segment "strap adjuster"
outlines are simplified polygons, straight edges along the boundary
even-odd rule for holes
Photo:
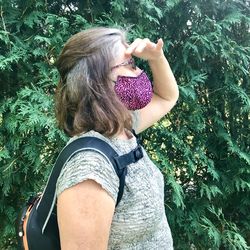
[[[132,149],[133,155],[134,156],[133,163],[134,163],[141,159],[143,157],[143,153],[142,148],[139,144],[133,151]]]
[[[135,163],[136,162],[142,158],[143,158],[143,153],[141,145],[139,145],[134,149],[132,150],[128,153],[120,156],[114,157],[114,160],[119,169],[121,170],[131,163]]]

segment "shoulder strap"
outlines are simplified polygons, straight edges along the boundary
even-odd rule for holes
[[[118,196],[116,206],[122,198],[125,182],[125,177],[127,173],[127,168],[125,167],[129,164],[137,161],[143,157],[143,155],[140,144],[133,150],[130,153],[120,156],[117,153],[108,143],[98,138],[94,137],[82,137],[75,140],[66,146],[64,148],[59,155],[54,166],[48,181],[41,198],[37,206],[37,213],[39,213],[39,223],[43,231],[44,231],[55,203],[56,197],[56,183],[59,176],[62,168],[67,161],[74,155],[79,152],[85,150],[93,150],[98,152],[102,154],[107,160],[111,162],[120,180]]]

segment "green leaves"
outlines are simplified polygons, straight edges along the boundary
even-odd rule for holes
[[[24,24],[28,26],[28,27],[32,29],[34,26],[35,25],[39,25],[41,21],[42,17],[43,19],[45,15],[40,11],[33,11],[28,14],[28,15],[24,17]]]
[[[250,55],[249,41],[250,13],[249,4],[242,0],[229,1],[219,0],[199,1],[181,0],[155,1],[150,0],[134,1],[130,0],[104,1],[25,1],[9,1],[1,2],[0,47],[0,149],[0,187],[2,191],[0,198],[1,223],[0,232],[0,249],[15,249],[14,221],[18,208],[32,192],[40,191],[46,181],[54,161],[59,151],[68,139],[63,132],[57,129],[54,113],[54,103],[53,98],[59,75],[53,65],[64,43],[72,34],[89,27],[100,25],[122,27],[128,31],[129,42],[138,37],[148,37],[154,41],[161,37],[164,41],[164,50],[176,77],[180,91],[180,97],[177,104],[169,114],[142,135],[145,146],[150,155],[164,175],[165,184],[165,203],[166,211],[174,239],[175,249],[249,249],[250,218],[249,214],[250,200],[250,158],[249,154],[250,136],[249,118],[250,102],[250,82],[249,77]],[[145,62],[139,62],[141,68],[148,70]]]
[[[166,179],[166,209],[174,235],[178,235],[174,239],[176,249],[217,249],[221,248],[230,249],[248,249],[249,239],[248,233],[250,228],[248,212],[249,204],[245,197],[249,197],[249,185],[250,181],[249,168],[250,164],[249,159],[250,131],[249,122],[249,62],[249,46],[250,36],[249,31],[250,23],[246,14],[247,12],[249,17],[249,6],[244,5],[243,1],[216,1],[196,2],[187,1],[186,4],[180,3],[175,6],[175,12],[168,11],[168,31],[171,35],[171,43],[167,56],[172,59],[172,63],[180,90],[180,98],[174,110],[154,128],[143,134],[147,146],[153,157],[161,167]],[[166,127],[162,125],[170,121],[170,125]],[[158,148],[164,142],[164,148]],[[165,32],[163,26],[160,33]],[[209,210],[213,205],[213,213]],[[188,19],[190,24],[186,25]],[[174,22],[170,22],[171,18]]]

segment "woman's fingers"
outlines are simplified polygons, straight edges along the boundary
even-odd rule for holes
[[[148,60],[153,59],[158,56],[161,51],[163,47],[163,40],[161,39],[158,40],[157,43],[155,43],[151,42],[148,38],[143,39],[137,38],[134,42],[130,44],[128,48],[126,49],[125,54],[130,55],[134,54],[133,55],[143,59]]]
[[[143,50],[147,47],[148,42],[150,42],[149,39],[145,39],[141,40],[141,41],[137,46],[134,52],[136,53],[140,53],[144,51]]]
[[[136,38],[138,39],[135,39],[133,43],[132,42],[126,50],[125,53],[129,55],[130,54],[132,54],[142,40],[143,39]]]
[[[162,49],[164,44],[162,38],[160,38],[157,43],[156,45],[156,49],[159,50],[161,50]]]
[[[148,38],[142,39],[137,38],[132,44],[130,44],[126,51],[126,54],[131,54],[135,52],[136,53],[141,53],[145,48],[149,48],[152,49],[156,48],[156,44],[150,41]]]

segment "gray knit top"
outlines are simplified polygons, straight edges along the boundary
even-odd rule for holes
[[[164,202],[164,182],[162,174],[149,158],[144,149],[143,150],[144,157],[137,162],[128,165],[123,197],[115,210],[113,217],[108,245],[108,249],[117,250],[168,250],[173,249],[173,245],[171,233],[165,213]],[[113,199],[116,202],[119,184],[119,179],[113,167],[104,156],[97,152],[91,151],[83,151],[78,153],[69,160],[64,167],[58,179],[56,192],[57,196],[66,189],[87,179],[91,179],[99,183],[102,187]],[[136,138],[134,136],[130,139],[126,140],[115,138],[107,138],[94,131],[91,131],[80,136],[94,136],[107,142],[121,155],[129,152],[137,146]]]

